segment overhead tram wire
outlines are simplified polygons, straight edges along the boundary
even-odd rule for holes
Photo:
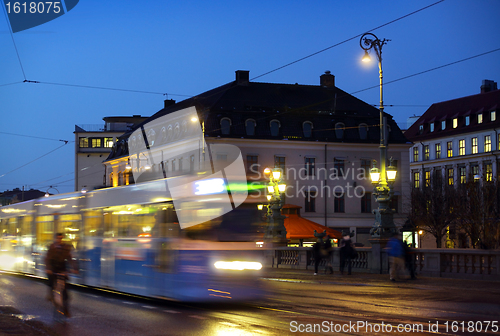
[[[6,22],[9,27],[9,31],[16,53],[23,75],[24,80],[26,80],[26,76],[24,70],[21,60],[13,34],[11,26],[8,24],[10,21],[8,18],[6,11],[5,6],[2,6],[5,18],[6,18]]]
[[[31,161],[10,171],[1,175],[0,174],[0,178],[1,178],[7,175],[24,167],[54,152],[63,147],[69,142],[65,141],[66,142],[62,145],[46,153],[39,157],[38,157]]]
[[[14,85],[16,84],[20,84],[24,82],[25,81],[20,81],[16,82],[3,84],[0,84],[0,87]]]
[[[58,141],[67,143],[69,142],[73,142],[75,141],[64,140],[60,139],[50,138],[35,136],[19,134],[14,133],[4,132],[0,131],[0,134],[3,134],[16,136],[32,138],[47,140],[54,141]]]
[[[364,32],[350,38],[328,47],[323,49],[301,58],[292,62],[288,63],[273,70],[267,72],[258,76],[252,78],[251,81],[256,79],[272,73],[299,62],[321,53],[338,46],[355,39],[363,35],[366,31]],[[410,13],[398,18],[376,27],[368,30],[367,31],[374,31],[403,19],[424,10],[436,5],[446,0],[441,0],[422,8]]]

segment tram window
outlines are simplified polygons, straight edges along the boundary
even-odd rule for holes
[[[61,215],[59,216],[57,232],[62,232],[65,236],[64,241],[68,243],[72,244],[75,249],[77,249],[80,238],[80,222],[81,218],[80,214],[67,214],[65,215]]]
[[[105,211],[103,215],[104,223],[104,229],[103,236],[106,237],[113,237],[115,236],[115,232],[113,228],[112,216],[112,212],[110,211]]]
[[[45,248],[53,242],[54,232],[54,218],[51,214],[47,216],[37,216],[37,223],[36,227],[37,227],[36,234],[37,246]]]
[[[6,234],[9,235],[16,236],[17,234],[17,218],[10,218],[9,220],[8,218],[8,223],[6,231]]]
[[[84,214],[84,232],[85,236],[90,237],[97,237],[102,236],[102,220],[103,216],[101,211],[86,211]]]
[[[20,219],[19,232],[17,233],[21,236],[32,236],[32,225],[33,217],[31,216],[25,216]]]

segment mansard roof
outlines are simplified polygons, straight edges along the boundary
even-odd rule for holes
[[[174,104],[167,106],[136,127],[140,127],[155,119],[170,113],[192,106],[196,106],[200,119],[205,122],[205,135],[211,137],[256,139],[314,141],[358,143],[379,143],[379,110],[333,85],[327,86],[252,82],[238,79],[238,70],[237,79],[234,81]],[[407,143],[406,139],[391,115],[385,114],[390,128],[389,143]],[[121,136],[117,144],[119,148],[115,148],[107,160],[126,155],[126,140],[133,130]],[[227,118],[231,121],[231,129],[229,134],[223,134],[221,127],[221,120]],[[247,135],[246,123],[249,119],[254,120],[256,125],[254,135]],[[274,119],[281,125],[277,136],[271,134],[270,123]],[[312,132],[310,137],[305,137],[303,127],[306,122],[312,123]],[[360,136],[359,125],[367,125],[367,135],[365,139]],[[344,127],[343,137],[337,137],[335,127]]]
[[[426,112],[405,132],[405,136],[410,140],[415,142],[451,136],[455,135],[492,129],[500,127],[500,117],[498,113],[500,109],[500,89],[488,92],[464,97],[447,101],[432,104]],[[491,120],[491,112],[495,110],[495,120]],[[482,122],[478,122],[477,114],[482,114]],[[457,118],[457,127],[453,127],[453,119]],[[430,124],[434,124],[434,130],[431,131]],[[469,117],[469,125],[466,124],[466,117]],[[445,128],[442,129],[442,121],[445,121]]]

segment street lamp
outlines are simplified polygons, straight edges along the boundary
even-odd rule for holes
[[[286,185],[282,180],[282,174],[281,169],[277,168],[273,169],[267,168],[264,171],[264,176],[269,179],[269,183],[267,186],[268,193],[266,196],[269,203],[268,205],[259,204],[257,209],[261,210],[265,207],[267,208],[268,226],[264,238],[270,242],[274,243],[276,245],[286,245],[287,241],[286,238],[286,229],[283,221],[285,217],[281,215],[281,210],[283,206],[284,198],[282,195],[286,189]]]
[[[388,238],[396,233],[393,217],[393,211],[390,207],[390,201],[393,194],[392,185],[395,181],[397,172],[395,167],[392,166],[392,158],[391,163],[387,168],[387,148],[386,141],[387,137],[386,122],[384,115],[383,94],[382,50],[382,48],[389,40],[385,39],[381,40],[371,33],[366,33],[361,36],[360,43],[361,48],[365,51],[363,61],[366,62],[370,60],[369,51],[373,49],[378,59],[380,85],[380,103],[379,107],[380,115],[380,170],[375,167],[375,161],[370,172],[372,183],[376,185],[374,191],[374,195],[378,204],[378,209],[373,211],[376,216],[373,226],[370,231],[372,238]]]
[[[49,191],[51,189],[52,189],[56,190],[59,195],[59,190],[52,186],[49,186],[49,188],[47,190],[45,195],[43,196],[48,197],[50,196]]]

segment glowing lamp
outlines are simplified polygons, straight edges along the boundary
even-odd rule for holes
[[[268,185],[267,188],[268,188],[268,192],[270,193],[274,193],[274,186],[272,185]]]
[[[362,59],[362,61],[366,63],[366,62],[370,62],[371,60],[371,59],[367,51],[365,49],[365,53]]]
[[[272,197],[272,195],[268,195],[266,196],[268,201],[270,201]]]
[[[267,176],[271,173],[271,169],[269,168],[265,168],[264,170],[264,174]]]
[[[378,169],[378,168],[375,167],[370,170],[370,176],[373,184],[374,183],[378,183],[378,182],[380,178],[380,173]]]
[[[272,171],[273,179],[278,180],[280,179],[281,175],[281,171],[279,170],[274,170]]]
[[[257,205],[258,209],[258,210],[262,210],[263,208],[263,204],[259,204]]]
[[[193,118],[192,116],[191,121],[194,122],[198,121],[198,118],[194,117]]]
[[[286,188],[286,184],[279,184],[278,187],[279,192],[281,192],[281,193],[285,192]]]
[[[391,165],[387,169],[387,178],[389,182],[394,182],[396,178],[397,172],[396,167],[395,167]]]

